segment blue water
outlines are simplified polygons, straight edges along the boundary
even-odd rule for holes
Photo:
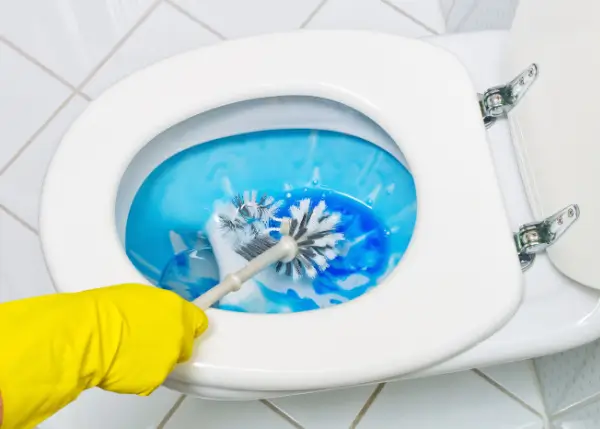
[[[203,231],[217,201],[228,202],[235,194],[253,190],[284,202],[278,213],[287,213],[288,208],[302,199],[325,200],[329,210],[341,213],[341,222],[338,228],[345,236],[342,255],[332,261],[329,268],[315,279],[282,289],[276,284],[257,282],[261,305],[257,306],[254,299],[234,305],[217,304],[220,308],[235,311],[274,313],[311,310],[339,304],[358,297],[377,285],[399,262],[410,242],[416,218],[416,193],[412,176],[404,166],[384,150],[362,139],[341,133],[310,130],[277,130],[251,133],[227,137],[198,145],[176,154],[157,167],[146,179],[135,196],[129,215],[126,230],[126,251],[136,268],[154,284],[172,290],[190,301],[219,282],[219,272],[209,243]]]

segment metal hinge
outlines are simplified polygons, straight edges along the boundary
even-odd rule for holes
[[[507,84],[490,88],[486,90],[483,94],[478,94],[480,106],[484,123],[487,128],[491,127],[499,117],[505,116],[516,105],[529,89],[538,76],[538,68],[536,64],[531,64],[528,68]]]
[[[535,222],[522,225],[514,235],[515,245],[516,245],[522,271],[526,271],[532,265],[535,260],[536,254],[544,250],[556,242],[570,227],[579,217],[579,209],[578,205],[574,204],[568,206],[551,216],[539,222]]]

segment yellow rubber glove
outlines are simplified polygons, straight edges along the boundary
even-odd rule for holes
[[[207,327],[207,318],[201,310],[172,292],[144,285],[126,284],[76,293],[44,296],[0,304],[0,391],[4,409],[2,429],[30,429],[76,399],[83,390],[97,386],[109,391],[147,396],[160,386],[176,364],[189,359],[194,341]]]

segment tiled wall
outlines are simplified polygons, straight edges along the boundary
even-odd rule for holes
[[[247,35],[300,28],[337,28],[370,29],[417,37],[441,33],[509,27],[518,0],[440,0],[432,0],[0,0],[0,302],[55,291],[45,268],[38,240],[38,199],[46,166],[63,133],[88,104],[113,82],[133,71],[158,60],[189,49]],[[234,403],[205,401],[189,398],[181,402],[178,394],[161,388],[149,398],[120,396],[98,390],[87,391],[73,404],[40,426],[44,429],[149,429],[164,423],[167,429],[308,428],[433,428],[540,429],[553,427],[567,429],[600,428],[600,346],[596,343],[575,350],[536,360],[424,379],[375,385],[266,401]]]

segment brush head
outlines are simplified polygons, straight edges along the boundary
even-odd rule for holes
[[[276,201],[272,196],[263,195],[258,199],[256,191],[246,191],[242,194],[238,194],[232,198],[229,212],[218,214],[218,219],[221,229],[227,233],[233,233],[242,238],[246,236],[251,236],[255,237],[265,231],[269,223],[274,217],[281,205],[281,201]]]
[[[343,234],[335,230],[341,219],[340,213],[328,213],[325,201],[321,200],[314,205],[310,199],[302,199],[298,205],[290,207],[290,216],[280,220],[279,232],[283,235],[291,236],[296,242],[298,247],[298,254],[290,261],[279,261],[275,267],[277,272],[282,273],[295,279],[305,276],[315,278],[319,272],[324,271],[329,266],[329,262],[338,256],[339,252],[336,246],[344,238]],[[253,259],[275,245],[279,241],[270,235],[267,230],[255,235],[251,239],[236,246],[235,251],[247,260]]]

